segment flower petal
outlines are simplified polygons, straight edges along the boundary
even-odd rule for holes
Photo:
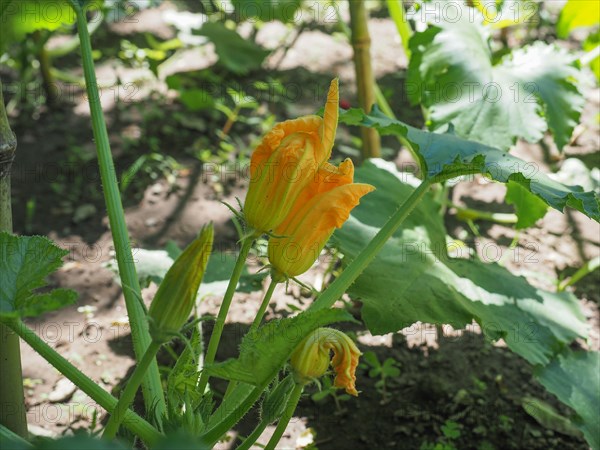
[[[333,147],[338,123],[339,111],[339,82],[337,78],[331,82],[325,107],[324,116],[320,133],[324,148],[327,154],[327,159],[329,159]]]
[[[276,228],[276,234],[283,236],[270,238],[268,252],[270,261],[273,267],[281,273],[289,277],[293,277],[303,273],[311,267],[336,227],[340,228],[348,218],[351,210],[359,203],[361,197],[374,190],[373,186],[365,184],[346,184],[316,196],[289,215],[284,222],[285,226]]]

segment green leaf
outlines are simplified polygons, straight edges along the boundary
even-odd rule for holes
[[[239,75],[247,74],[249,71],[259,69],[263,61],[270,52],[260,47],[251,41],[244,39],[235,31],[229,29],[219,22],[207,22],[195,33],[201,35],[208,37],[215,46],[215,51],[219,57],[219,61],[231,71]]]
[[[412,53],[407,81],[407,90],[412,103],[421,103],[428,109],[431,128],[435,129],[444,124],[453,123],[457,135],[505,150],[509,148],[519,137],[531,142],[539,141],[549,127],[559,149],[568,143],[574,128],[578,123],[585,100],[577,86],[579,70],[574,57],[558,46],[537,42],[506,55],[497,63],[493,65],[489,30],[465,10],[457,22],[446,22],[442,18],[423,32],[417,33],[411,38],[410,45]]]
[[[514,205],[518,220],[516,224],[516,229],[524,229],[532,226],[540,219],[545,216],[548,208],[547,204],[524,188],[522,184],[512,180],[507,183],[506,203]]]
[[[22,236],[18,237],[2,231],[0,235],[0,318],[11,318],[33,316],[37,316],[45,312],[55,310],[75,302],[77,297],[76,292],[66,289],[57,289],[37,295],[34,291],[46,285],[45,278],[62,265],[62,258],[69,252],[60,248],[47,238],[39,236]]]
[[[0,48],[5,47],[8,43],[22,41],[27,34],[40,30],[56,30],[65,25],[73,24],[75,21],[75,13],[66,0],[58,0],[50,2],[39,0],[4,0],[2,4],[0,20],[1,25],[0,30]]]
[[[561,401],[569,406],[577,413],[578,417],[574,422],[583,432],[588,443],[594,449],[600,448],[600,416],[597,411],[600,404],[600,352],[571,351],[567,349],[556,357],[552,362],[544,367],[538,367],[535,372],[541,384]]]
[[[207,91],[200,89],[190,89],[186,90],[184,89],[180,91],[180,100],[189,110],[194,111],[210,108],[214,106],[214,98]]]
[[[257,18],[265,22],[276,20],[286,23],[297,21],[296,12],[301,7],[301,0],[279,0],[275,2],[272,0],[257,0],[250,2],[243,0],[231,0],[235,10],[236,14],[240,21]]]
[[[568,418],[563,416],[559,413],[550,405],[537,398],[527,396],[522,399],[521,403],[524,410],[541,425],[554,431],[571,436],[582,438],[583,436],[581,432]]]
[[[347,111],[340,111],[340,121],[352,125],[359,125],[376,128],[382,135],[397,135],[405,145],[410,146],[420,159],[421,165],[427,178],[435,178],[441,181],[455,177],[478,173],[483,173],[493,180],[506,183],[513,180],[554,208],[562,212],[565,206],[575,208],[596,221],[600,221],[600,200],[595,192],[585,192],[580,186],[566,186],[552,179],[540,172],[536,164],[526,162],[499,149],[461,138],[451,132],[435,133],[420,130],[388,117],[375,107],[369,115],[358,109],[351,109]]]
[[[255,333],[247,334],[242,341],[239,357],[205,368],[210,375],[259,386],[273,378],[286,362],[300,341],[315,329],[336,322],[353,320],[352,316],[346,311],[338,309],[325,309],[313,312],[304,312],[294,317],[269,322],[258,329]]]
[[[596,0],[569,0],[566,4],[561,12],[557,27],[557,33],[559,38],[566,38],[572,30],[582,27],[590,27],[600,23],[600,3]]]
[[[485,264],[477,260],[454,259],[447,256],[446,234],[437,205],[428,194],[405,221],[403,225],[385,245],[381,252],[349,289],[349,293],[363,303],[362,316],[368,328],[375,334],[393,332],[409,326],[418,321],[440,324],[449,324],[456,328],[462,328],[476,320],[487,337],[494,340],[503,338],[511,349],[533,363],[546,363],[557,351],[576,338],[586,334],[586,323],[575,298],[569,293],[551,293],[530,286],[524,278],[516,276],[497,264]],[[348,260],[354,259],[379,230],[402,201],[409,196],[414,189],[400,179],[407,175],[396,172],[395,167],[380,168],[382,162],[366,162],[354,175],[357,182],[373,184],[377,189],[370,195],[368,202],[363,202],[353,210],[352,215],[343,227],[334,233],[334,241]]]

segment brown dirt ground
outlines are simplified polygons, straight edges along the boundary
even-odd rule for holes
[[[418,334],[374,337],[361,328],[352,329],[359,337],[361,351],[374,351],[380,359],[394,358],[401,369],[401,376],[388,381],[389,400],[384,399],[365,369],[359,369],[357,385],[362,392],[358,398],[341,402],[340,412],[331,398],[323,403],[304,398],[279,448],[297,448],[311,428],[315,434],[314,441],[320,449],[418,448],[424,441],[435,442],[443,436],[441,427],[448,418],[461,423],[461,436],[454,443],[460,448],[586,448],[582,441],[541,428],[524,410],[520,402],[524,395],[535,395],[566,411],[533,380],[530,366],[504,348],[494,348],[477,334],[467,333],[461,339],[437,336],[435,328],[423,326]],[[80,296],[76,305],[27,322],[55,348],[109,391],[129,372],[133,364],[130,336],[123,319],[126,314],[120,287],[102,264],[110,258],[112,244],[93,158],[85,167],[83,184],[76,175],[83,169],[75,164],[67,174],[60,168],[68,146],[76,145],[93,155],[91,132],[81,95],[54,111],[43,108],[32,117],[12,117],[19,144],[13,181],[15,233],[45,234],[70,251],[65,265],[52,278],[52,285],[75,289]],[[125,197],[127,222],[133,241],[145,248],[162,248],[169,239],[183,245],[190,241],[203,223],[214,222],[219,246],[230,249],[237,240],[230,213],[220,202],[234,202],[236,196],[244,197],[245,181],[235,174],[215,179],[190,160],[189,168],[181,171],[174,190],[160,179],[135,195]],[[549,289],[558,276],[572,274],[577,267],[600,252],[600,226],[576,212],[559,213],[552,210],[536,227],[522,233],[518,246],[522,253],[532,252],[531,258],[507,258],[510,269]],[[25,344],[22,349],[28,419],[34,433],[54,435],[89,426],[95,404],[80,391],[56,389],[63,377]],[[334,75],[341,75],[343,94],[353,102],[351,51],[346,43],[318,30],[304,33],[278,68],[290,77],[322,86]],[[546,168],[556,166],[566,156],[575,155],[598,159],[598,128],[593,118],[598,109],[597,91],[592,91],[581,136],[560,156],[549,142],[543,146],[520,144],[515,153]],[[379,37],[374,54],[375,73],[392,89],[400,85],[405,61],[391,21],[375,18],[370,22]],[[225,344],[220,356],[234,355],[239,338],[253,318],[262,293],[238,294],[229,317]],[[140,118],[136,105],[109,101],[105,106],[119,171],[132,161],[119,159],[127,131]],[[453,201],[470,206],[507,210],[501,203],[503,186],[472,183],[454,187]],[[598,274],[591,275],[574,289],[593,328],[588,346],[598,348]],[[278,288],[268,313],[268,319],[289,311],[288,303],[304,307],[310,300],[299,287]],[[510,227],[481,223],[477,243],[498,242],[503,253],[515,234]],[[468,235],[468,227],[449,214],[446,223],[452,236]],[[312,111],[322,103],[307,94],[291,109]],[[418,125],[418,113],[399,103],[399,117]],[[322,268],[314,268],[301,278],[304,282],[322,284]],[[93,206],[92,213],[80,221],[74,221],[75,208],[82,203]],[[220,299],[208,298],[202,307],[202,313],[215,313]],[[67,180],[68,192],[51,192],[49,183]],[[35,215],[28,220],[25,204],[35,197]],[[169,100],[163,100],[169,114],[178,108]],[[138,107],[163,107],[146,99]],[[144,292],[147,302],[154,291],[151,287]],[[545,274],[545,280],[530,276],[534,272]],[[96,307],[93,313],[80,309],[87,306]],[[246,424],[238,432],[249,432]],[[269,41],[265,30],[261,40]],[[101,74],[111,72],[102,66]]]

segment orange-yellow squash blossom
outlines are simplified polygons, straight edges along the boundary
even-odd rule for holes
[[[275,271],[285,277],[293,277],[301,274],[310,268],[319,255],[325,244],[335,229],[341,227],[348,218],[351,210],[359,203],[360,198],[374,189],[371,185],[353,183],[354,168],[351,160],[347,159],[337,167],[325,161],[321,163],[310,179],[302,181],[302,188],[294,193],[295,201],[286,205],[285,216],[276,218],[278,225],[274,226],[274,237],[270,238],[268,252],[270,262]],[[326,144],[328,158],[334,141],[337,126],[339,97],[337,79],[331,84],[322,127],[323,140]]]
[[[352,340],[341,331],[329,328],[318,328],[306,337],[296,348],[292,354],[290,362],[297,381],[301,383],[308,383],[313,379],[321,377],[328,368],[330,360],[330,350],[333,350],[334,355],[331,363],[336,374],[333,386],[345,389],[347,393],[355,396],[359,395],[355,386],[356,378],[355,373],[361,353]]]
[[[282,224],[275,229],[275,236],[269,239],[268,254],[271,265],[278,272],[287,277],[294,277],[303,273],[311,267],[335,229],[341,227],[348,218],[351,210],[359,203],[361,197],[374,190],[373,185],[353,183],[354,168],[351,160],[347,159],[337,167],[326,162],[318,171],[315,177],[307,187],[300,193],[297,200],[292,209]]]
[[[248,225],[258,232],[270,232],[279,226],[290,212],[298,197],[304,189],[315,177],[317,172],[330,157],[338,121],[339,105],[338,80],[334,79],[330,86],[323,118],[315,115],[309,115],[277,124],[263,139],[252,155],[250,167],[250,184],[244,207],[244,215]]]

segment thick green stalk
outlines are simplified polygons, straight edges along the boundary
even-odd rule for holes
[[[409,45],[409,41],[412,36],[413,32],[407,20],[402,0],[387,0],[387,4],[390,15],[394,22],[399,33],[404,50],[408,60],[411,58],[411,53]]]
[[[20,352],[20,345],[18,336],[5,326],[0,323],[0,423],[16,434],[24,438],[28,437],[22,378],[22,372]],[[4,103],[1,80],[0,82],[0,231],[12,232],[12,216],[10,175],[17,144],[16,138],[9,125]]]
[[[231,396],[223,401],[219,407],[212,415],[208,425],[208,428],[200,438],[200,443],[210,448],[243,417],[260,397],[266,389],[272,380],[271,380],[259,386],[254,386],[244,383],[239,383],[234,390]]]
[[[38,336],[19,319],[6,323],[13,330],[39,354],[61,373],[70,380],[102,407],[109,412],[114,410],[119,401],[102,388],[95,382],[89,378],[53,349],[42,339]],[[143,440],[146,443],[151,445],[161,439],[163,435],[159,432],[150,424],[132,411],[128,410],[125,415],[124,425]]]
[[[244,238],[242,241],[242,246],[239,254],[218,314],[209,342],[204,359],[204,366],[208,366],[214,362],[227,315],[235,292],[244,267],[246,262],[246,259],[256,236],[252,235]],[[202,393],[205,391],[209,378],[207,371],[202,372],[198,387],[198,392]]]
[[[81,9],[77,0],[70,0],[77,16],[77,28],[79,34],[85,79],[92,120],[93,132],[96,145],[102,183],[110,226],[112,232],[119,272],[123,287],[123,292],[130,324],[133,344],[135,353],[138,360],[143,356],[151,341],[144,309],[140,303],[141,291],[132,254],[121,198],[111,153],[107,130],[99,96],[92,54],[91,43],[85,16]],[[165,414],[166,408],[163,390],[161,384],[157,363],[153,360],[142,384],[142,388],[147,412],[154,410],[158,421]]]
[[[113,439],[118,431],[119,427],[135,397],[135,395],[150,365],[155,359],[157,353],[160,348],[161,344],[154,341],[153,340],[128,381],[110,418],[103,432],[103,437],[107,439]]]
[[[354,52],[354,62],[359,104],[364,111],[370,111],[376,102],[375,89],[374,91],[375,80],[372,69],[370,51],[371,41],[368,28],[368,17],[364,0],[349,0],[351,24],[351,40]],[[361,127],[362,141],[362,158],[381,157],[380,141],[380,137],[378,133],[375,129],[366,127]]]
[[[266,428],[270,424],[265,420],[261,420],[249,436],[246,437],[243,441],[235,450],[248,450],[258,439],[262,434]]]
[[[311,305],[307,310],[315,310],[332,307],[334,303],[338,300],[381,250],[387,241],[395,232],[419,202],[428,190],[433,181],[430,179],[422,182],[419,186],[405,201],[355,259],[345,268],[341,274]]]
[[[270,282],[267,290],[258,311],[256,316],[250,328],[249,333],[255,332],[261,323],[267,308],[270,301],[275,288],[279,282],[279,281],[272,278]]]
[[[261,323],[273,293],[276,286],[280,282],[278,278],[272,278],[264,297],[262,301],[256,316],[248,332],[248,334],[255,332],[257,330]],[[226,389],[224,396],[224,398],[228,398],[233,391],[237,385],[237,381],[230,381]]]
[[[265,450],[275,450],[275,449],[287,427],[287,426],[295,411],[303,391],[304,385],[297,382],[292,392],[288,401],[284,414],[279,421],[274,433],[265,448]]]
[[[6,449],[12,448],[13,444],[15,448],[22,449],[32,449],[34,448],[32,444],[10,430],[4,426],[5,425],[0,424],[0,440],[4,445]]]

